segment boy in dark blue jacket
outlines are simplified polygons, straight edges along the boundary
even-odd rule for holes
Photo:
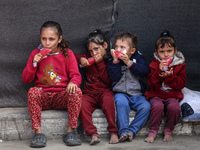
[[[138,41],[138,37],[134,34],[127,31],[120,31],[115,37],[115,49],[111,49],[111,53],[112,57],[108,62],[108,73],[110,77],[113,82],[113,87],[112,89],[115,94],[114,97],[117,109],[118,122],[118,126],[119,130],[118,133],[120,137],[120,142],[127,140],[131,142],[133,138],[136,134],[145,124],[148,119],[150,111],[150,105],[148,101],[142,95],[145,90],[146,85],[143,83],[142,78],[148,76],[148,68],[145,62],[144,58],[140,52],[136,50],[137,45]],[[136,116],[129,126],[129,114],[132,109],[136,111]]]

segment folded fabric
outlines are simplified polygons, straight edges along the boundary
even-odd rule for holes
[[[194,91],[189,89],[185,87],[185,88],[182,89],[182,92],[184,96],[183,100],[180,102],[181,110],[182,111],[181,114],[181,119],[184,121],[200,121],[200,92],[198,91]]]

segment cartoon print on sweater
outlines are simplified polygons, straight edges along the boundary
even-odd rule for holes
[[[40,79],[41,83],[47,86],[52,85],[52,86],[56,84],[59,84],[61,79],[55,71],[55,70],[52,63],[49,64],[48,64],[44,67],[43,71],[44,75],[41,79],[41,81]]]

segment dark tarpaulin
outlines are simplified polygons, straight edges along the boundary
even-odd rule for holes
[[[69,41],[71,44],[71,48],[74,53],[81,53],[85,52],[84,41],[88,34],[97,28],[99,28],[105,31],[110,31],[112,24],[112,17],[114,1],[112,0],[94,0],[90,1],[86,0],[26,0],[20,0],[16,1],[12,0],[1,0],[0,3],[0,49],[1,53],[0,58],[0,67],[1,71],[0,74],[1,78],[0,83],[0,107],[12,107],[27,106],[27,92],[30,87],[33,86],[33,83],[27,85],[22,82],[22,72],[25,66],[29,56],[33,49],[37,48],[40,43],[40,36],[39,30],[43,23],[49,20],[53,20],[59,22],[63,30],[64,35],[64,39]]]
[[[113,12],[115,5],[113,4],[117,4],[115,28],[115,32],[124,29],[131,31],[139,36],[139,43],[138,50],[142,52],[145,57],[148,65],[153,58],[154,44],[157,38],[163,29],[168,29],[174,36],[177,42],[178,48],[184,55],[186,59],[187,79],[187,88],[200,91],[200,58],[199,60],[200,53],[199,49],[200,45],[200,27],[200,1],[196,0],[191,1],[185,0],[170,0],[166,1],[154,0],[142,0],[138,1],[134,0],[94,0],[90,1],[84,0],[70,0],[66,1],[62,0],[21,0],[17,1],[11,0],[0,0],[0,51],[1,51],[0,60],[1,77],[0,84],[0,107],[14,107],[27,106],[27,91],[33,84],[25,84],[22,82],[21,75],[30,54],[32,50],[36,48],[40,43],[39,31],[41,26],[45,21],[52,20],[59,22],[63,30],[64,38],[65,39],[71,42],[71,49],[76,53],[81,53],[85,52],[84,44],[84,40],[90,32],[98,28],[99,28],[105,31],[110,31],[113,23]]]
[[[148,64],[152,61],[153,57],[153,53],[155,48],[155,42],[161,32],[165,29],[169,30],[176,40],[178,48],[178,50],[182,52],[185,57],[186,61],[186,68],[187,80],[186,87],[191,89],[200,91],[200,27],[200,0],[194,0],[191,1],[187,0],[166,0],[168,1],[160,0],[117,0],[117,5],[118,19],[116,20],[115,31],[125,29],[131,31],[139,36],[139,43],[138,50],[142,52]]]

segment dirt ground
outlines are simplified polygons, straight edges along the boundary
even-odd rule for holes
[[[48,140],[45,148],[42,148],[42,150],[65,150],[69,148],[73,150],[101,150],[118,150],[122,149],[131,150],[200,150],[200,136],[173,136],[174,140],[175,141],[169,142],[163,142],[162,140],[162,136],[157,137],[154,143],[149,144],[149,143],[144,142],[145,137],[141,136],[135,137],[132,142],[126,142],[115,144],[108,144],[109,138],[101,138],[101,142],[98,144],[94,146],[90,146],[89,143],[90,138],[81,138],[82,142],[82,146],[71,147],[67,147],[62,140],[63,139],[58,139]],[[0,141],[0,149],[7,150],[26,150],[33,149],[29,147],[30,141],[31,140],[26,140],[18,141],[20,140],[16,141]]]

